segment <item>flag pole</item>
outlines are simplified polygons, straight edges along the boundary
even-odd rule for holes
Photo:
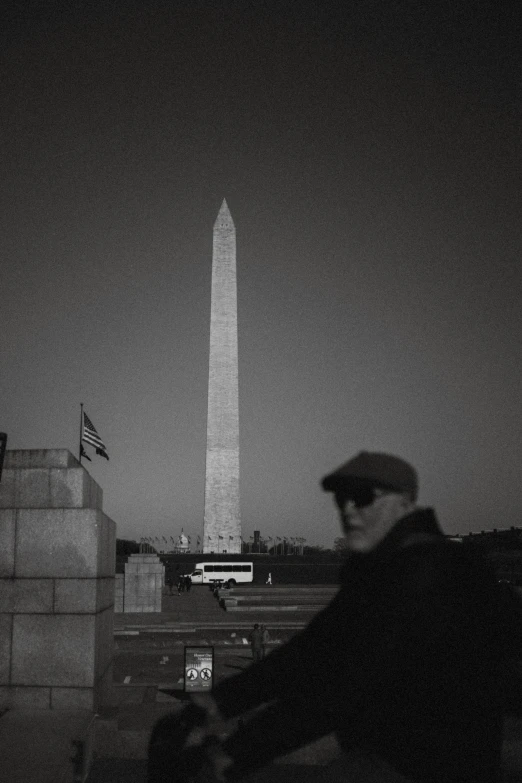
[[[79,451],[79,461],[81,465],[82,453],[82,445],[81,445],[83,426],[83,403],[81,403],[81,409],[80,430]]]

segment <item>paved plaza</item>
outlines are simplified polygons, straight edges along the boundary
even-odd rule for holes
[[[319,607],[306,612],[263,612],[260,618],[251,612],[227,614],[207,587],[195,585],[189,593],[169,595],[168,590],[164,591],[161,614],[115,614],[115,649],[113,701],[97,719],[94,763],[87,783],[145,783],[148,738],[154,724],[164,713],[180,711],[188,698],[184,690],[183,667],[185,645],[214,647],[215,681],[232,675],[252,663],[252,657],[247,638],[254,622],[264,622],[270,633],[269,649],[283,643],[307,624]],[[292,781],[315,781],[320,770],[316,765],[325,763],[336,754],[336,744],[329,738],[311,750],[296,754],[284,764],[275,764],[248,779],[254,783],[286,783]]]

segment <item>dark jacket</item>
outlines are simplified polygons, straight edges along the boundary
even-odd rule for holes
[[[499,779],[503,708],[500,680],[502,660],[522,655],[522,610],[516,594],[498,583],[483,563],[467,555],[461,544],[446,541],[431,509],[419,510],[401,520],[378,548],[368,555],[352,555],[343,567],[341,590],[326,609],[316,616],[305,630],[262,661],[216,687],[213,693],[224,715],[230,717],[266,702],[273,702],[227,741],[226,747],[242,769],[259,764],[334,730],[343,748],[368,748],[412,780],[451,783],[492,783]]]
[[[254,628],[250,634],[248,638],[252,649],[261,649],[263,642],[263,633],[262,629],[258,628]]]

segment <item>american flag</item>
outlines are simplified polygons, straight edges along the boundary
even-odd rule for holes
[[[104,457],[108,460],[109,458],[106,447],[97,432],[92,422],[85,412],[83,412],[82,440],[95,447],[97,454]]]

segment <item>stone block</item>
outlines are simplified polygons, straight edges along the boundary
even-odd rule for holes
[[[114,612],[121,613],[124,611],[124,574],[116,574],[114,582]]]
[[[86,470],[82,467],[65,469],[50,469],[50,505],[54,508],[102,508],[102,490]]]
[[[113,666],[111,661],[111,663],[100,677],[96,681],[94,692],[95,709],[99,710],[102,707],[112,704],[113,698],[113,692],[114,688],[113,683]]]
[[[17,529],[15,555],[15,576],[20,577],[61,577],[80,578],[104,576],[112,576],[114,572],[114,560],[108,573],[100,573],[98,566],[102,559],[100,548],[105,537],[102,532],[104,527],[110,521],[102,511],[94,509],[20,509],[17,513]]]
[[[11,652],[12,618],[12,616],[8,614],[0,614],[0,685],[7,685],[9,682],[10,674]]]
[[[44,508],[52,506],[50,494],[50,469],[25,469],[15,471],[15,504],[17,508],[31,507]]]
[[[0,509],[13,509],[16,505],[15,501],[16,493],[15,489],[16,485],[15,481],[16,473],[14,470],[5,470],[5,462],[2,476],[2,480],[0,483]]]
[[[14,576],[15,535],[16,513],[14,509],[0,509],[0,577],[9,577]]]
[[[93,615],[43,615],[29,614],[13,616],[11,683],[15,685],[64,686],[69,687],[91,687],[94,683],[94,673],[95,621]]]
[[[13,613],[53,613],[53,580],[47,579],[0,579],[0,612]]]
[[[101,489],[84,468],[79,466],[75,468],[27,468],[12,470],[5,470],[2,481],[2,489],[0,493],[0,508],[101,508],[102,502],[102,493]]]
[[[51,709],[55,709],[90,710],[94,712],[95,708],[94,688],[65,688],[53,687],[51,690],[50,702],[51,700]]]
[[[54,579],[55,589],[54,612],[59,613],[96,613],[98,580],[94,579]]]
[[[95,677],[97,678],[105,672],[108,666],[112,663],[114,655],[114,613],[112,608],[98,613],[95,617],[95,658],[94,663]]]
[[[51,689],[48,687],[28,687],[6,686],[0,688],[0,707],[4,708],[8,707],[12,709],[29,709],[33,710],[46,709],[50,709],[50,699]]]
[[[114,605],[114,577],[102,578],[97,580],[98,586],[96,608],[96,612],[100,612],[109,609],[113,609]]]
[[[8,469],[37,468],[60,468],[79,467],[80,464],[70,451],[66,449],[40,449],[26,450],[7,450],[5,454],[4,467]]]
[[[114,576],[116,559],[116,525],[114,521],[104,514],[100,522],[99,544],[98,555],[98,576],[105,576],[110,577]]]

